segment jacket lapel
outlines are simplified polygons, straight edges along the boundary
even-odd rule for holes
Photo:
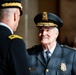
[[[42,45],[40,45],[37,50],[38,51],[39,51],[36,57],[43,66],[46,67],[46,63],[45,59],[43,55],[43,54],[42,50],[43,51]]]
[[[60,65],[62,56],[60,55],[62,55],[62,51],[60,45],[57,43],[56,47],[53,54],[52,55],[47,65],[48,68],[49,66],[53,68],[56,68]]]
[[[48,66],[46,67],[58,68],[56,67],[60,66],[62,55],[62,50],[59,44],[57,43],[56,47],[49,61],[47,65],[46,66],[46,62],[42,52],[42,48],[39,49],[41,49],[36,58],[40,61],[40,62],[44,67]]]
[[[45,66],[43,67],[46,67],[46,62],[43,55],[42,50],[38,55],[37,57],[41,64]]]

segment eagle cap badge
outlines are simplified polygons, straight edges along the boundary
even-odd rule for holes
[[[48,21],[48,17],[47,12],[43,12],[42,15],[42,21]]]

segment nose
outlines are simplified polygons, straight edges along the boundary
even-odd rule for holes
[[[42,33],[43,35],[47,35],[45,34],[48,32],[44,31]]]

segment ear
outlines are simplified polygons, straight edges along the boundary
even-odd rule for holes
[[[17,19],[17,13],[15,11],[14,16],[14,21],[18,20]]]

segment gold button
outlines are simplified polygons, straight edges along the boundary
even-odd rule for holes
[[[44,70],[47,72],[50,70],[48,69]]]

